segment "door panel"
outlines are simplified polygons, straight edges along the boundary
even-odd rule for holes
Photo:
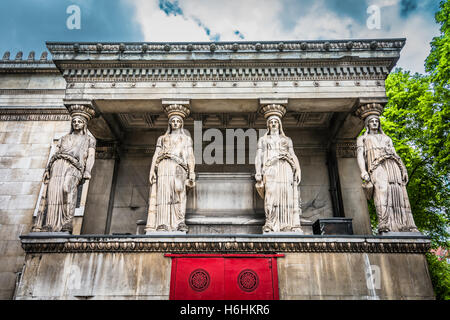
[[[278,300],[278,282],[276,266],[276,258],[283,255],[245,255],[241,256],[235,255],[172,255],[166,254],[172,258],[172,270],[170,294],[170,300],[273,300]]]
[[[223,275],[223,259],[211,258],[178,258],[172,263],[176,263],[176,268],[175,279],[172,277],[171,281],[175,281],[174,288],[174,297],[170,299],[179,300],[219,300],[223,299],[224,288]]]
[[[225,285],[224,296],[226,300],[274,300],[271,265],[271,258],[229,258],[224,260],[225,262]]]

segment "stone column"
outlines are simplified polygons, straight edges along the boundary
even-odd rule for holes
[[[376,103],[370,103],[359,108],[356,113],[364,122],[366,132],[357,139],[357,157],[360,176],[362,180],[362,188],[367,198],[374,200],[378,221],[378,232],[382,235],[393,235],[409,233],[413,235],[420,234],[415,223],[413,218],[406,187],[408,180],[408,172],[403,162],[396,152],[391,138],[384,133],[379,118],[383,109],[383,105]]]
[[[44,174],[41,196],[39,200],[35,223],[32,229],[33,232],[67,232],[75,234],[80,234],[82,219],[87,198],[90,178],[95,158],[96,139],[88,131],[88,123],[94,117],[96,113],[91,104],[65,103],[71,117],[71,131],[60,139],[55,152],[50,159]]]
[[[267,233],[271,234],[280,232],[285,233],[303,234],[300,223],[301,209],[300,191],[301,171],[299,162],[293,148],[293,144],[291,139],[285,135],[283,128],[281,119],[286,114],[286,107],[281,102],[287,105],[287,100],[282,101],[263,101],[262,102],[261,112],[267,121],[267,125],[268,133],[259,138],[255,163],[256,174],[255,175],[256,183],[255,187],[259,194],[264,200],[265,220],[265,224],[262,229],[263,233]]]
[[[120,160],[119,146],[118,142],[110,142],[97,146],[95,165],[92,172],[92,178],[90,182],[90,188],[89,197],[87,202],[82,225],[81,234],[109,234],[112,220],[112,213],[115,196],[116,185]]]
[[[157,232],[186,233],[188,228],[185,222],[187,191],[195,186],[195,160],[193,150],[193,141],[188,131],[184,129],[184,120],[189,114],[188,100],[162,100],[164,110],[167,114],[169,119],[166,133],[158,138],[155,151],[152,160],[149,177],[150,186],[148,215],[146,229],[145,227],[146,234],[151,234]]]
[[[346,139],[344,140],[338,140],[335,145],[336,151],[336,155],[339,177],[340,187],[342,198],[342,203],[346,219],[347,218],[352,218],[353,233],[357,235],[367,235],[372,233],[368,209],[367,200],[361,187],[361,180],[356,157],[356,143],[355,139]]]

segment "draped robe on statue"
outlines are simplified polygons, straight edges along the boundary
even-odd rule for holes
[[[264,199],[265,215],[266,221],[262,231],[266,232],[293,231],[300,231],[300,210],[298,185],[294,180],[295,166],[295,162],[289,150],[292,149],[292,140],[283,134],[274,136],[270,135],[263,136],[258,143],[258,147],[262,155],[262,167],[263,182],[264,189],[257,184],[257,190]]]
[[[193,158],[192,141],[189,135],[183,133],[179,134],[172,134],[168,133],[158,138],[155,155],[154,164],[156,175],[156,182],[150,186],[149,217],[146,229],[148,231],[186,231],[185,221],[186,201],[186,182],[189,177],[191,168],[194,162]]]
[[[77,198],[77,188],[83,176],[90,148],[95,148],[96,141],[93,137],[87,134],[77,134],[71,133],[62,137],[57,147],[56,153],[52,157],[49,163],[48,168],[50,175],[47,190],[47,211],[45,228],[49,231],[55,232],[72,230],[72,220],[75,210]]]
[[[387,135],[378,133],[376,134],[367,134],[358,138],[357,143],[358,148],[363,148],[363,152],[366,164],[367,170],[374,187],[373,197],[378,218],[378,232],[418,232],[413,219],[410,205],[405,183],[402,178],[403,173],[407,172],[401,160],[395,152],[392,141]]]

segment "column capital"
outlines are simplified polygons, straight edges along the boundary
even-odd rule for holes
[[[278,118],[282,119],[286,112],[286,108],[284,105],[278,104],[266,104],[268,105],[263,105],[260,110],[260,111],[264,116],[265,119],[269,118],[269,117],[274,115],[280,117]]]
[[[382,104],[376,103],[368,103],[360,106],[355,112],[355,116],[359,117],[363,121],[367,116],[371,115],[375,115],[379,116],[382,114],[384,107]]]
[[[261,107],[260,107],[259,111],[264,115],[265,119],[273,115],[277,115],[280,119],[285,115],[286,111],[286,106],[288,103],[288,99],[286,98],[263,98],[259,100],[259,101]]]
[[[188,99],[163,99],[162,101],[162,105],[164,110],[167,114],[169,118],[172,116],[177,115],[183,118],[184,119],[189,116],[190,112],[190,100]]]
[[[71,100],[64,100],[64,104],[68,110],[70,115],[72,118],[76,116],[81,116],[87,119],[88,122],[93,118],[96,116],[96,112],[93,106],[91,101]]]

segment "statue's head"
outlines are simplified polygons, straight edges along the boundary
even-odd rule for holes
[[[372,132],[383,133],[381,129],[380,120],[379,116],[377,115],[370,115],[366,117],[365,122],[365,127],[367,132]]]
[[[184,122],[182,117],[177,115],[174,115],[169,118],[169,123],[171,130],[175,130],[182,129],[183,127]]]
[[[279,130],[280,126],[280,121],[278,117],[276,116],[271,116],[267,121],[267,125],[268,129],[272,130],[275,129]]]
[[[71,116],[71,133],[75,131],[77,132],[81,131],[83,134],[87,134],[87,126],[89,121],[94,117],[96,113],[94,109],[91,106],[85,105],[76,104],[68,106],[68,110]]]
[[[71,132],[79,132],[86,133],[86,129],[88,120],[84,117],[79,115],[76,115],[72,117],[72,119],[71,124],[72,128]]]
[[[190,134],[188,130],[184,129],[184,120],[182,116],[178,115],[171,115],[170,117],[169,115],[168,126],[167,130],[165,134],[166,135],[167,135],[171,133],[172,131],[176,130],[180,130],[180,133],[190,137]]]
[[[267,118],[267,122],[266,123],[269,135],[272,132],[276,132],[277,130],[280,134],[284,135],[281,119],[278,115],[272,115]]]

